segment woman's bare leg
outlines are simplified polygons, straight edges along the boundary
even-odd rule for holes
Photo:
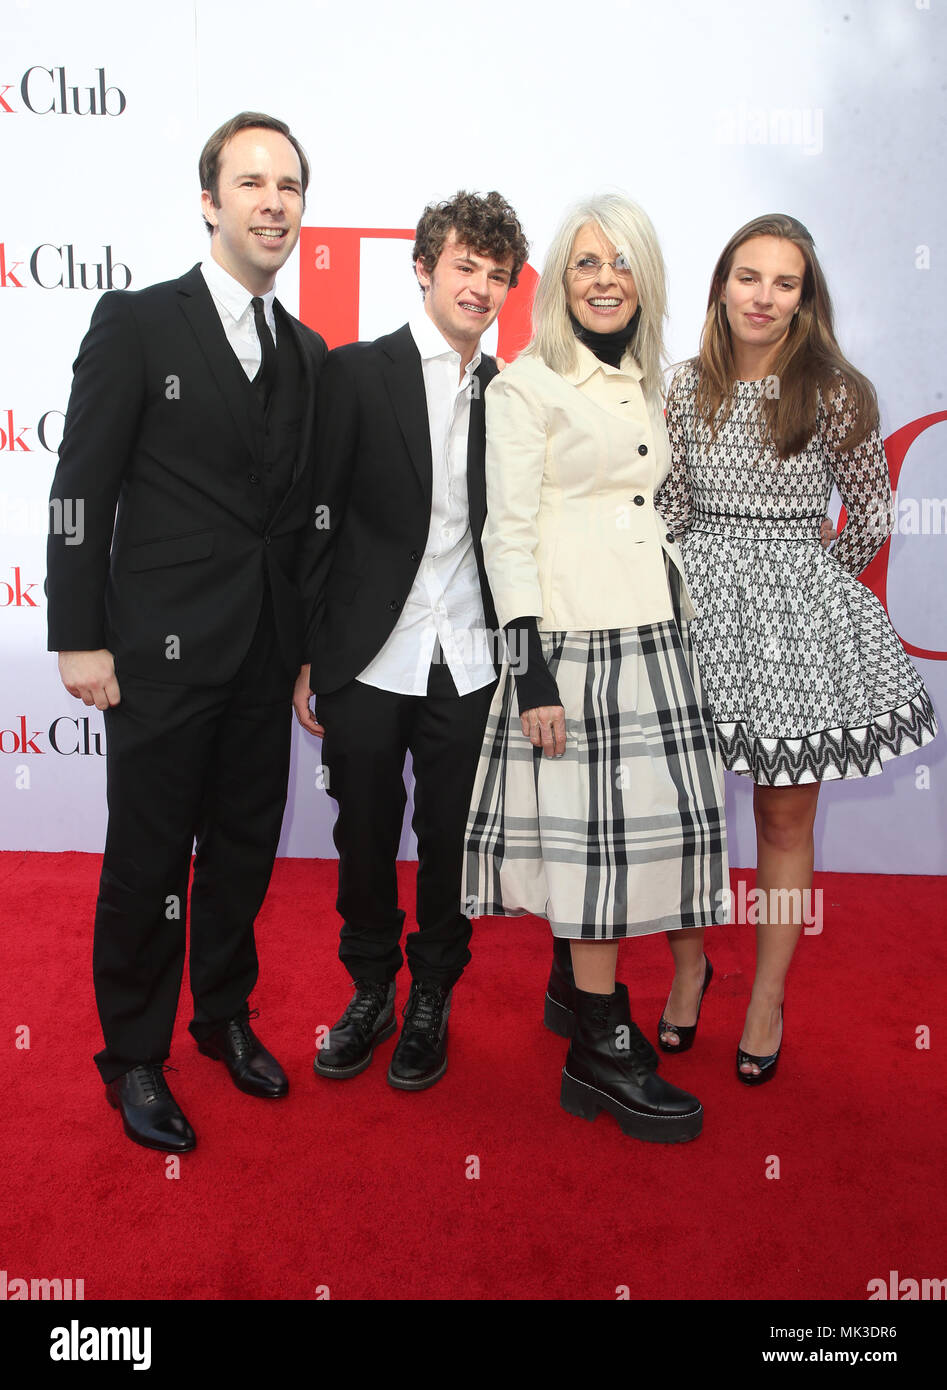
[[[704,946],[704,928],[691,928],[665,933],[675,964],[675,974],[664,1015],[665,1021],[681,1026],[693,1026],[697,1021],[698,1001],[705,977]],[[661,1040],[672,1047],[676,1047],[680,1041],[678,1035],[671,1032],[661,1032]]]
[[[757,960],[756,973],[740,1045],[741,1050],[759,1056],[769,1056],[779,1049],[782,1031],[781,1012],[787,972],[802,929],[806,893],[811,895],[814,855],[814,825],[820,783],[786,787],[754,787],[754,806],[758,851],[756,888],[765,893],[757,927]],[[748,1074],[759,1074],[759,1067],[746,1062],[740,1069]]]
[[[577,987],[584,992],[607,995],[614,993],[618,951],[618,941],[590,942],[571,940],[571,948],[574,974]]]

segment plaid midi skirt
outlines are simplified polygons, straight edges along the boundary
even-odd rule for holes
[[[705,702],[686,624],[668,621],[637,628],[541,633],[544,656],[558,685],[565,713],[567,746],[562,758],[547,758],[522,734],[513,673],[505,662],[491,708],[471,802],[464,859],[463,910],[468,916],[533,914],[547,918],[556,937],[609,941],[674,929],[702,927],[728,920],[729,889],[722,772],[711,714]]]

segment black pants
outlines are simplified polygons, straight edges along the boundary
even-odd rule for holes
[[[469,961],[470,921],[460,910],[464,838],[471,794],[495,682],[464,697],[458,696],[446,664],[432,664],[426,696],[410,696],[384,691],[355,680],[335,693],[316,696],[316,716],[325,729],[323,756],[329,794],[339,803],[333,837],[340,856],[338,909],[343,918],[339,955],[352,977],[382,983],[392,980],[404,960],[399,945],[405,913],[398,907],[396,864],[406,802],[403,774],[407,751],[412,755],[415,784],[413,825],[418,841],[417,930],[406,938],[406,954],[412,978],[452,986]]]
[[[196,845],[190,907],[190,984],[195,1008],[190,1031],[201,1040],[230,1018],[244,1015],[259,972],[253,928],[271,876],[285,804],[290,753],[292,674],[287,672],[276,641],[271,598],[266,593],[254,639],[239,670],[227,684],[211,687],[159,684],[119,673],[121,703],[106,712],[109,823],[96,909],[93,964],[96,998],[106,1047],[94,1058],[106,1083],[141,1062],[162,1062],[168,1057],[185,956],[187,893],[192,848]]]

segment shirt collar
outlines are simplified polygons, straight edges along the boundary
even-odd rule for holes
[[[409,327],[423,362],[437,358],[446,357],[459,365],[461,355],[445,339],[435,323],[427,314],[422,304],[409,319]],[[479,347],[467,367],[466,372],[468,376],[475,372],[481,361],[481,351]]]
[[[626,350],[619,368],[615,368],[602,361],[583,343],[576,338],[575,343],[577,357],[575,366],[569,371],[563,373],[563,378],[571,384],[579,386],[585,383],[597,370],[608,376],[619,375],[628,377],[639,382],[643,375],[642,369],[630,350]]]
[[[214,259],[210,255],[201,262],[201,271],[210,290],[216,301],[223,306],[236,322],[240,321],[250,308],[254,296]],[[275,286],[272,290],[261,296],[264,306],[264,314],[267,321],[272,324],[274,320],[274,305],[276,291]]]

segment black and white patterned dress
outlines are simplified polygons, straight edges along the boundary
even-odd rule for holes
[[[783,461],[763,438],[761,401],[767,382],[736,382],[730,415],[719,427],[716,441],[695,414],[696,367],[689,362],[675,376],[668,396],[667,418],[673,470],[654,501],[680,542],[688,586],[698,615],[690,626],[705,690],[713,711],[724,765],[762,785],[785,785],[876,775],[888,759],[914,751],[934,738],[938,727],[929,697],[877,598],[857,578],[889,533],[891,493],[883,443],[877,430],[852,451],[837,451],[852,419],[841,380],[831,403],[821,402],[817,432],[801,452]],[[834,481],[846,506],[847,522],[832,550],[823,550],[819,534]]]

